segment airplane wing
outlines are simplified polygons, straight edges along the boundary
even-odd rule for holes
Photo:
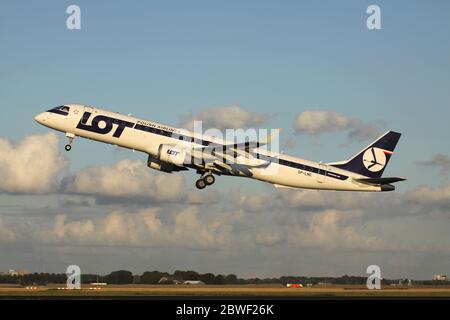
[[[178,149],[183,149],[186,155],[186,161],[181,167],[192,167],[199,171],[204,172],[210,171],[219,174],[223,174],[249,176],[253,175],[251,169],[269,167],[270,161],[259,159],[251,150],[269,144],[280,131],[276,130],[262,140],[231,144],[224,144],[212,143],[206,146],[190,147],[178,145]]]
[[[217,150],[213,148],[205,147],[207,148],[195,149],[191,150],[190,154],[193,161],[193,165],[200,171],[206,171],[210,170],[222,174],[253,176],[251,169],[260,168],[264,168],[270,165],[270,161],[268,161],[256,158],[249,153],[242,150],[238,150],[234,149],[231,153],[227,150],[225,151],[221,148]]]
[[[255,141],[248,141],[239,143],[231,144],[225,144],[225,145],[213,143],[205,147],[200,147],[200,149],[215,149],[238,150],[243,150],[247,152],[251,149],[259,148],[260,147],[268,144],[272,141],[274,137],[278,135],[281,129],[276,129],[276,130],[269,135],[268,135],[263,139]]]
[[[229,164],[222,161],[215,160],[217,161],[213,162],[214,166],[218,168],[225,173],[236,175],[252,176],[253,174],[254,173],[250,170],[252,169],[259,168],[264,168],[270,165],[270,162],[266,161],[262,163],[258,164],[235,163],[231,163]]]

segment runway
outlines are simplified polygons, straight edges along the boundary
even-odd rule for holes
[[[132,297],[170,297],[174,298],[195,297],[210,297],[225,298],[229,297],[256,298],[266,297],[281,298],[330,298],[353,297],[370,298],[423,297],[434,298],[432,297],[450,298],[450,286],[444,286],[392,287],[388,286],[378,290],[369,290],[363,286],[343,286],[331,285],[327,287],[295,288],[287,288],[282,285],[121,285],[117,286],[111,285],[95,288],[86,284],[79,290],[62,290],[60,285],[38,286],[30,289],[12,285],[1,285],[0,290],[0,298],[24,297],[74,297]]]

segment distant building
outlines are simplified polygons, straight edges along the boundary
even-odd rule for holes
[[[182,283],[185,285],[204,285],[205,283],[203,281],[193,280],[187,280]]]
[[[10,269],[6,272],[0,272],[0,276],[21,276],[29,274],[28,270],[24,269],[21,269],[17,271],[13,269]]]
[[[24,269],[20,269],[17,271],[13,269],[10,269],[6,272],[0,272],[0,276],[21,276],[29,274],[28,270]]]
[[[12,269],[10,269],[8,273],[10,276],[17,276],[20,274],[18,272]]]
[[[433,280],[438,281],[447,281],[447,275],[442,274],[438,274],[433,276]]]

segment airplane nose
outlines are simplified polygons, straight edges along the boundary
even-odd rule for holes
[[[45,113],[41,113],[39,114],[34,117],[35,121],[41,124],[45,122],[46,118],[46,117]]]

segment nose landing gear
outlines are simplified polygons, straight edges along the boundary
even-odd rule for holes
[[[214,184],[215,180],[215,177],[210,173],[208,173],[197,180],[195,184],[198,189],[203,189],[207,186]]]
[[[71,145],[75,137],[75,135],[71,133],[66,133],[66,136],[69,142],[69,143],[65,145],[65,149],[67,152],[71,151],[72,147]]]

